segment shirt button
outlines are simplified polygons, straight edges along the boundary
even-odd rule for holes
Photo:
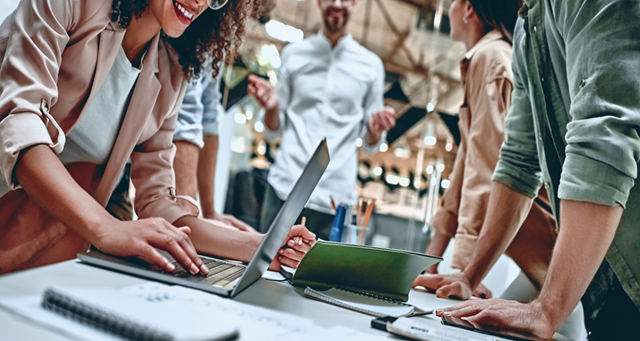
[[[541,82],[545,83],[543,82],[545,81],[544,77],[541,77]]]
[[[537,32],[537,26],[533,26],[534,33],[535,32]]]

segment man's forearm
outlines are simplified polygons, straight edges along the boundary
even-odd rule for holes
[[[277,108],[265,110],[265,114],[264,121],[267,128],[272,131],[277,131],[280,129],[281,125],[279,114],[279,107],[275,107]]]
[[[206,254],[248,262],[251,258],[262,240],[263,235],[253,232],[246,232],[228,228],[217,225],[213,222],[208,222],[198,218],[190,216],[186,216],[177,220],[173,225],[177,227],[188,226],[191,230],[191,239],[197,251]]]
[[[382,134],[378,134],[378,135],[371,133],[368,128],[367,131],[365,135],[365,143],[369,146],[373,146],[377,144],[380,141]]]
[[[215,212],[214,200],[215,192],[215,176],[217,160],[218,144],[218,136],[214,135],[204,135],[204,146],[200,151],[198,159],[197,176],[198,190],[202,211],[203,217],[211,219],[214,218]]]
[[[613,207],[585,202],[561,200],[560,231],[554,250],[550,266],[538,300],[543,305],[555,331],[563,323],[577,305],[602,262],[613,240],[623,212],[622,207],[618,206]]]
[[[508,247],[526,218],[531,208],[533,200],[522,194],[499,182],[494,182],[492,188],[487,209],[487,215],[484,221],[476,247],[471,257],[470,263],[466,266],[462,273],[468,278],[473,290],[477,287],[495,263]]]

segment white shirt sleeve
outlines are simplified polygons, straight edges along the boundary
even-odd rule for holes
[[[285,47],[282,52],[281,60],[282,60],[280,69],[278,70],[276,91],[279,98],[279,112],[280,126],[277,131],[270,130],[265,123],[265,137],[269,142],[277,138],[283,134],[283,128],[285,124],[286,112],[290,101],[291,89],[291,85],[287,68],[286,67],[288,59],[288,49]]]
[[[381,60],[377,58],[378,65],[376,68],[376,73],[372,83],[363,103],[364,115],[362,122],[360,135],[363,140],[363,149],[366,153],[371,154],[376,152],[379,150],[379,146],[386,141],[386,132],[382,133],[381,137],[377,143],[373,145],[368,145],[364,137],[367,132],[368,126],[368,122],[371,116],[382,109],[384,105],[383,95],[384,97],[384,77],[385,79],[384,67]]]

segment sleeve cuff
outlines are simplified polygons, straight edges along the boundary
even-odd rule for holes
[[[203,135],[212,135],[219,136],[219,123],[220,113],[224,113],[224,109],[221,104],[217,103],[213,105],[217,108],[209,108],[208,111],[206,107],[203,116],[202,122],[203,130]]]
[[[386,142],[387,131],[384,132],[383,131],[379,140],[376,144],[372,145],[368,145],[365,138],[363,136],[363,151],[368,154],[373,154],[378,152],[379,150],[380,145],[381,145]]]
[[[491,180],[499,182],[523,194],[532,199],[536,197],[539,189],[542,183],[542,179],[537,175],[531,174],[510,166],[500,160],[497,165]]]
[[[159,199],[149,204],[140,210],[137,214],[139,218],[161,217],[173,224],[177,220],[185,216],[190,216],[199,217],[199,209],[196,202],[192,198],[183,196],[176,196],[175,199],[169,196],[159,198]]]
[[[173,136],[173,141],[181,141],[179,140],[187,141],[196,145],[200,148],[204,148],[203,130],[197,127],[189,128],[184,128],[184,127],[180,129],[176,129]]]
[[[283,134],[282,120],[281,119],[281,124],[279,129],[275,131],[271,130],[267,127],[266,122],[264,125],[264,132],[266,140],[271,141],[272,141],[279,137]]]
[[[558,193],[559,199],[583,201],[611,206],[620,205],[625,206],[631,189],[634,185],[634,179],[624,174],[615,168],[607,164],[582,155],[574,154],[567,154],[562,173]]]
[[[56,129],[56,141],[54,142],[46,125],[38,114],[24,113],[7,115],[0,123],[0,132],[2,147],[0,157],[0,165],[3,178],[11,189],[16,189],[18,185],[13,177],[13,171],[18,158],[21,151],[29,147],[39,144],[45,144],[52,148],[56,153],[61,153],[65,140],[64,135],[58,125],[52,121],[52,129]]]

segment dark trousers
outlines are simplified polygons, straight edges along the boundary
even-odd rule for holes
[[[316,234],[317,237],[324,240],[329,240],[329,237],[332,226],[334,215],[328,214],[305,208],[304,208],[294,224],[300,224],[302,217],[306,217],[306,224],[307,229]],[[267,183],[261,212],[260,227],[260,232],[264,233],[268,230],[283,204],[284,204],[284,201],[277,197],[272,187]]]
[[[638,328],[640,325],[640,310],[633,302],[624,290],[619,280],[611,268],[608,262],[604,260],[582,299],[585,317],[585,322],[586,328],[589,334],[588,341],[609,340],[636,340],[640,339]]]

